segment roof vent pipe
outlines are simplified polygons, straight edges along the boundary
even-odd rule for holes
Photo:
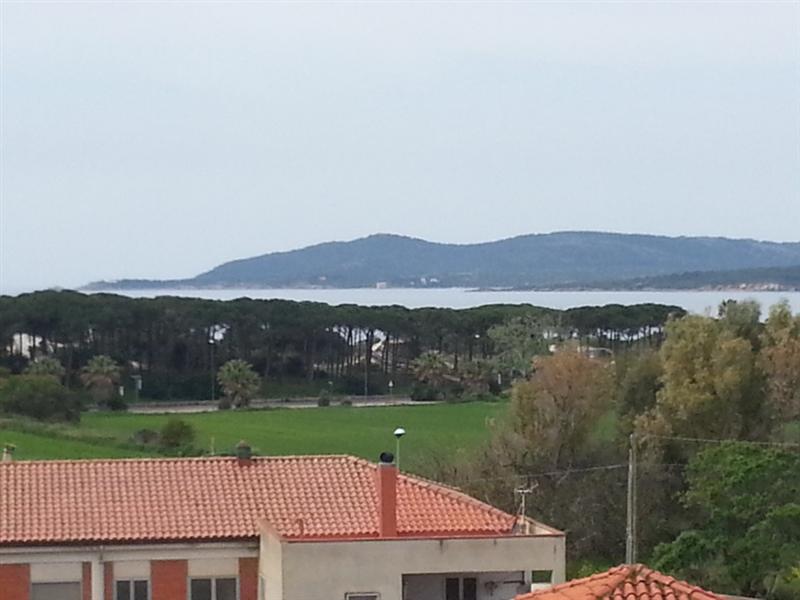
[[[376,470],[376,476],[378,503],[378,528],[380,537],[397,537],[397,486],[398,470],[394,462],[394,456],[387,451],[380,454],[380,460]]]

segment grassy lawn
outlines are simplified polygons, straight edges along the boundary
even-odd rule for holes
[[[247,440],[259,455],[348,453],[376,460],[381,451],[395,449],[394,429],[400,425],[408,431],[402,442],[402,461],[404,469],[420,468],[437,457],[451,456],[460,451],[474,448],[489,436],[488,423],[505,415],[506,403],[469,403],[432,405],[364,408],[338,407],[299,409],[281,409],[237,412],[231,411],[210,413],[174,415],[192,424],[197,432],[195,446],[208,450],[213,446],[216,452],[228,452],[241,439]],[[14,431],[11,424],[0,430],[0,443],[14,443],[17,447],[16,457],[20,459],[118,457],[143,455],[144,452],[117,446],[126,443],[134,432],[141,429],[159,430],[172,415],[145,415],[102,413],[86,413],[78,427],[62,427],[54,434]],[[83,436],[87,438],[106,436],[110,440],[74,439]]]
[[[241,439],[247,440],[260,455],[348,453],[375,460],[382,450],[394,451],[395,440],[391,432],[400,425],[408,431],[402,443],[402,458],[405,468],[424,462],[431,456],[451,455],[461,449],[471,449],[489,436],[488,421],[505,413],[505,404],[493,403],[361,408],[339,407],[188,414],[178,416],[193,425],[197,432],[196,446],[210,450],[212,445],[217,452],[230,450]],[[124,442],[136,431],[144,428],[159,429],[171,415],[141,415],[93,413],[85,415],[81,427],[113,436]]]
[[[114,446],[69,439],[64,439],[38,434],[17,431],[6,429],[0,429],[0,444],[10,443],[16,446],[14,460],[67,459],[105,458],[114,458],[143,456],[147,453],[131,449],[118,448]]]
[[[147,451],[125,446],[135,431],[142,429],[159,430],[169,418],[180,418],[192,424],[197,432],[195,447],[218,453],[230,452],[239,440],[245,439],[261,455],[318,454],[345,453],[375,460],[382,450],[395,451],[394,429],[400,425],[408,431],[402,442],[402,462],[405,469],[424,472],[432,461],[474,449],[490,436],[489,424],[506,415],[507,403],[477,403],[360,408],[342,407],[260,410],[171,415],[146,415],[118,413],[85,413],[79,426],[59,425],[48,431],[32,431],[7,423],[0,431],[0,443],[11,443],[17,445],[16,458],[21,459],[85,458],[136,456],[146,455]],[[608,439],[614,437],[616,417],[612,410],[597,422],[596,437]]]

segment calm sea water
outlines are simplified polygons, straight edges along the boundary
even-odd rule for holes
[[[402,305],[410,308],[431,307],[466,308],[489,304],[529,304],[559,309],[590,305],[655,303],[681,306],[692,313],[716,312],[716,307],[726,299],[746,300],[751,299],[760,302],[765,311],[771,305],[783,299],[788,300],[795,312],[800,312],[800,292],[684,291],[572,291],[554,292],[532,291],[472,291],[457,288],[435,289],[398,289],[236,289],[214,290],[129,290],[119,293],[133,297],[177,296],[226,300],[244,297],[259,299],[280,299],[322,302],[334,305],[344,304],[371,305]]]

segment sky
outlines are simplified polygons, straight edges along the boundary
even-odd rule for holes
[[[597,230],[677,235],[715,235],[787,241],[800,240],[800,2],[560,2],[357,2],[2,2],[0,10],[0,294],[50,286],[76,286],[99,279],[189,277],[232,259],[388,231],[443,242],[466,243],[558,230]]]

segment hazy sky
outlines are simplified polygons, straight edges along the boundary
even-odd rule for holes
[[[6,2],[2,2],[2,171],[0,221],[0,291],[40,286],[76,285],[100,278],[190,276],[230,259],[377,232],[393,232],[450,242],[468,242],[563,229],[593,229],[670,234],[704,234],[782,240],[800,240],[800,3],[714,3],[375,3]]]

